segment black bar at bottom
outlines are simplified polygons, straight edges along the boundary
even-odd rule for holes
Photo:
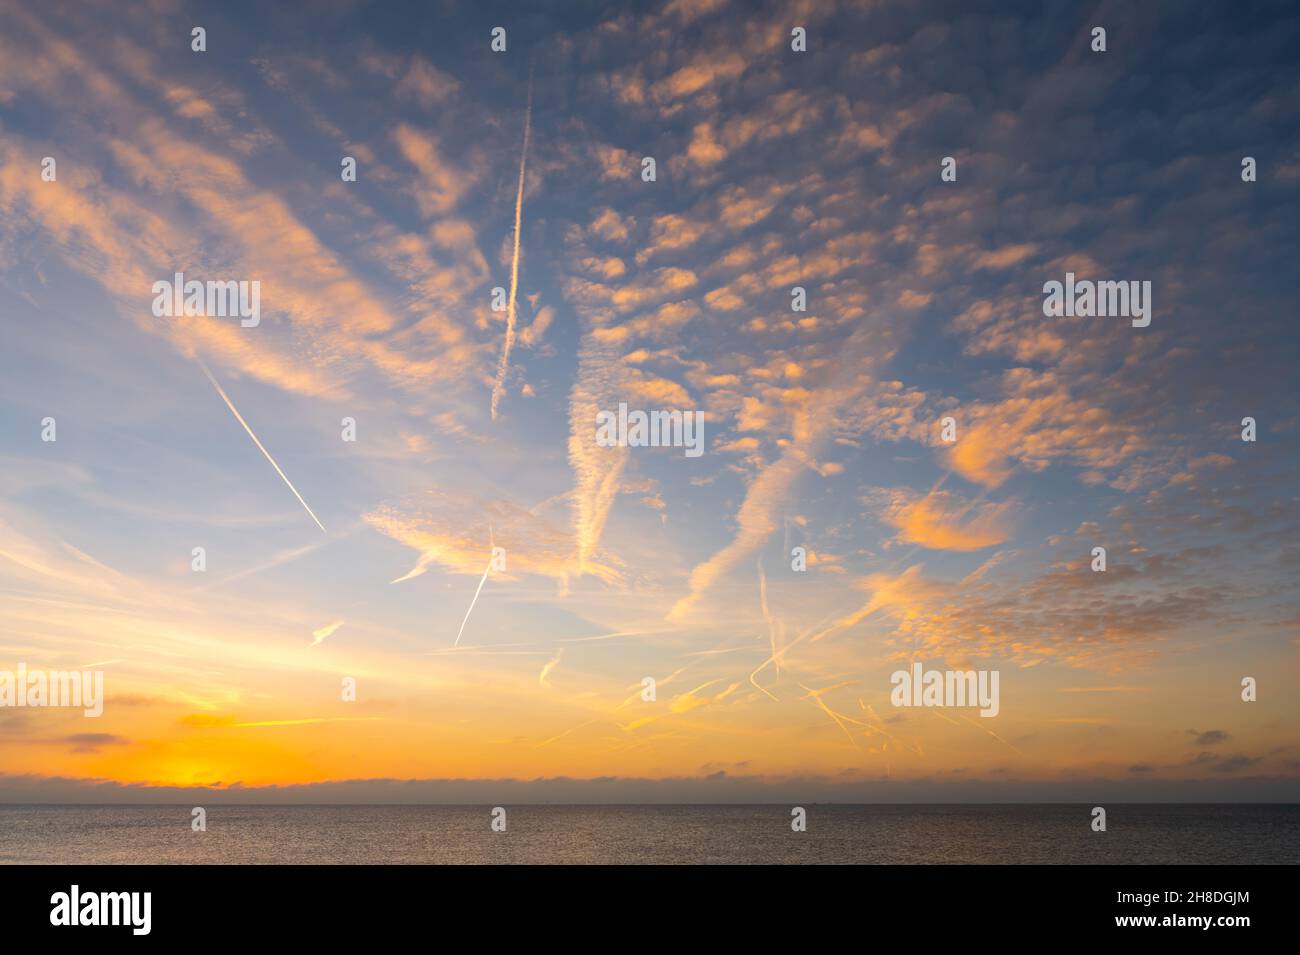
[[[447,944],[464,932],[495,945],[512,937],[526,943],[586,941],[594,945],[664,944],[668,935],[694,947],[703,939],[793,939],[821,946],[834,938],[870,940],[877,930],[903,931],[919,942],[961,936],[975,943],[1128,936],[1136,940],[1202,940],[1219,945],[1281,932],[1293,918],[1294,868],[1278,866],[746,866],[487,867],[373,866],[12,866],[0,868],[0,910],[6,941],[29,936],[119,939],[127,944],[162,942],[325,941],[394,939],[432,930]],[[74,885],[78,923],[118,921],[119,925],[72,925]]]

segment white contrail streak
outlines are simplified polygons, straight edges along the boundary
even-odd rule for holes
[[[338,620],[311,632],[314,638],[313,643],[309,645],[309,648],[313,648],[321,644],[327,638],[344,625],[345,621]]]
[[[509,367],[509,360],[516,332],[518,273],[520,254],[522,208],[524,193],[526,158],[530,134],[532,89],[532,76],[530,71],[523,144],[521,155],[515,213],[513,251],[510,288],[507,309],[507,328],[496,377],[491,396],[491,419],[496,419],[500,400],[504,393],[505,380]]]
[[[763,569],[761,557],[758,562],[758,567],[760,583],[760,605],[763,616],[768,626],[773,661],[778,677],[780,673],[780,664],[776,646],[776,635],[775,624],[768,607],[766,579]]]
[[[560,647],[555,657],[546,663],[539,675],[539,685],[548,688],[552,685],[548,681],[549,675],[561,661],[564,648]]]
[[[491,560],[489,563],[480,581],[456,638],[454,646],[458,646],[466,625],[484,585],[492,566]]]
[[[204,363],[200,361],[200,366],[207,377],[233,414],[298,500],[320,529],[325,533],[325,528],[252,430],[220,385],[213,376]]]
[[[778,699],[769,690],[759,684],[755,678],[757,674],[770,663],[775,664],[778,680],[780,672],[779,656],[776,645],[775,626],[767,605],[766,580],[761,557],[757,561],[760,589],[760,605],[763,616],[768,626],[771,649],[771,655],[767,661],[751,673],[749,677],[751,684],[774,700]]]

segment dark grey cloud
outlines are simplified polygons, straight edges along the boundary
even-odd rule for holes
[[[844,781],[814,776],[773,779],[716,772],[707,777],[654,779],[614,776],[585,779],[559,776],[533,779],[370,779],[287,786],[247,786],[236,782],[224,788],[129,785],[109,781],[23,775],[0,775],[0,803],[248,805],[336,804],[639,804],[733,804],[821,802],[851,804],[1163,802],[1300,802],[1300,776],[1263,775],[1232,780],[1212,777],[1175,780],[1087,777],[1050,781],[1011,779],[980,781],[949,773],[945,779]],[[1224,771],[1226,761],[1211,768],[1217,774]]]
[[[73,752],[84,753],[90,753],[97,752],[107,746],[116,746],[127,745],[131,742],[128,738],[118,735],[106,733],[80,733],[59,737],[52,741],[69,746]]]

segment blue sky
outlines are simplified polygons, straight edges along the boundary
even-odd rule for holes
[[[1,779],[72,778],[161,785],[310,784],[357,778],[701,778],[722,770],[761,787],[790,779],[1010,780],[1011,790],[1086,779],[1232,782],[1248,795],[1297,777],[1296,292],[1300,19],[1283,4],[750,4],[677,0],[663,5],[321,4],[310,12],[250,4],[0,6],[0,502],[0,665],[105,666],[110,703],[89,744],[80,718],[53,710],[0,712]],[[889,672],[918,658],[933,666],[1000,669],[1005,697],[996,726],[889,708]],[[151,284],[180,270],[193,278],[261,281],[262,323],[153,316]],[[595,446],[593,412],[618,407],[702,411],[707,452]],[[1043,284],[1065,276],[1152,282],[1153,321],[1043,316]],[[205,364],[326,530],[322,533],[222,401],[201,370]],[[518,269],[514,317],[490,306]],[[483,576],[494,544],[506,548],[508,570]],[[1239,701],[1245,675],[1262,677],[1259,703]],[[363,688],[355,704],[338,699],[342,676]],[[636,695],[646,675],[661,687],[653,704]],[[808,572],[791,571],[792,547],[810,552]],[[1088,567],[1097,545],[1109,552],[1105,575]],[[791,312],[792,287],[807,289],[807,312]],[[1241,441],[1242,417],[1257,419],[1258,441]],[[506,27],[507,51],[490,50],[492,27]],[[44,417],[57,419],[57,442],[39,440]],[[357,159],[357,182],[340,179],[343,156]],[[190,50],[192,27],[206,29],[207,51]],[[807,52],[791,50],[792,28],[807,29]],[[340,440],[343,417],[357,420],[357,441]]]

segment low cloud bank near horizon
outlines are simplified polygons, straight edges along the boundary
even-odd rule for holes
[[[1157,803],[1300,803],[1300,777],[1260,776],[1237,779],[1197,779],[1183,780],[1083,778],[1051,781],[887,780],[840,782],[822,777],[766,778],[717,774],[656,780],[625,777],[509,779],[375,779],[338,781],[282,786],[160,786],[120,784],[114,781],[26,775],[0,775],[0,805],[146,805],[173,802],[206,805],[460,805],[478,803],[501,804],[709,804],[834,803],[842,804]]]

